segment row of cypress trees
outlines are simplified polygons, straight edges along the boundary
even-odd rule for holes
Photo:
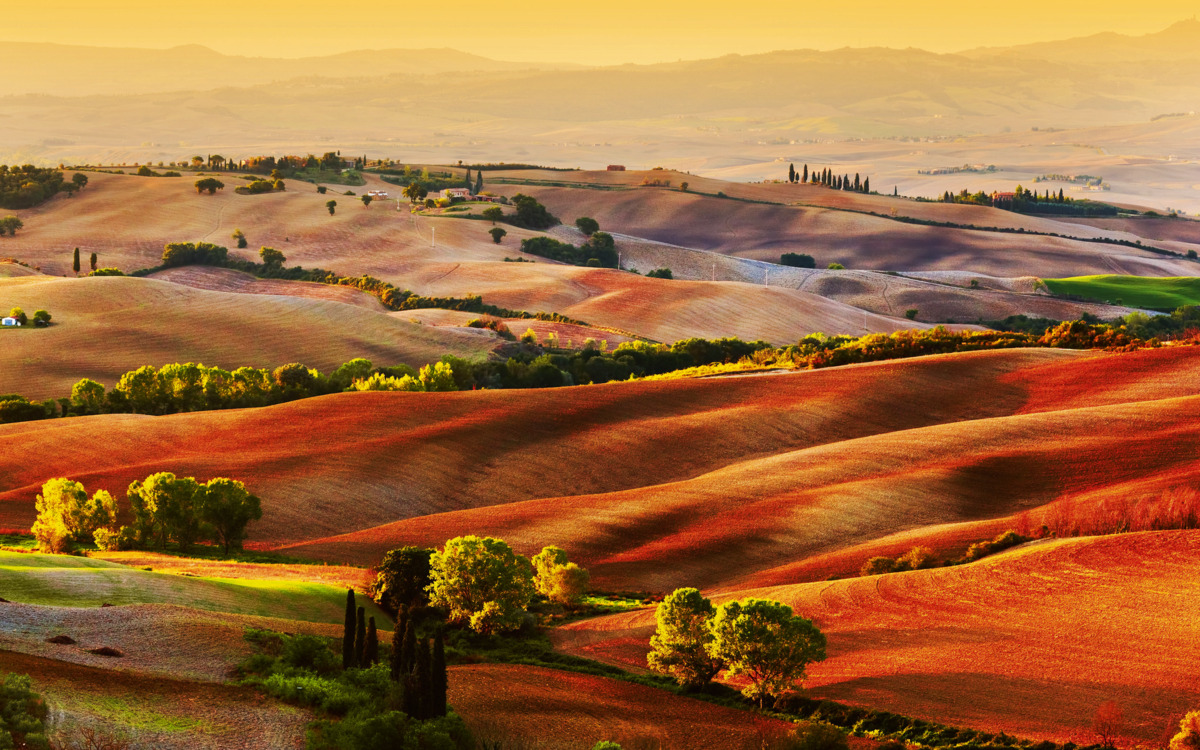
[[[433,639],[417,637],[415,618],[411,617],[407,607],[400,606],[396,622],[389,665],[391,680],[402,686],[402,711],[415,719],[424,720],[446,715],[448,682],[443,631],[439,627]],[[354,591],[348,589],[343,639],[343,669],[367,668],[379,662],[379,649],[375,618],[366,616],[364,607],[356,605]]]
[[[806,183],[817,184],[839,190],[867,193],[871,193],[869,177],[863,178],[856,172],[852,181],[848,174],[841,176],[835,175],[829,167],[819,171],[813,171],[810,177],[808,165],[804,164],[802,173],[796,171],[794,165],[789,165],[789,174],[788,179],[789,183]]]

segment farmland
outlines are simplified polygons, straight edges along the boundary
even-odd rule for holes
[[[1169,311],[1185,305],[1194,305],[1200,303],[1200,279],[1192,277],[1174,278],[1147,278],[1132,276],[1097,275],[1058,279],[1045,279],[1044,283],[1054,293],[1092,299],[1112,303],[1163,311]]]

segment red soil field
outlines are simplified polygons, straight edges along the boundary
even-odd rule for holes
[[[547,750],[578,750],[604,740],[618,741],[625,748],[669,748],[673,750],[758,749],[789,731],[794,726],[787,722],[759,717],[750,712],[713,705],[653,688],[606,678],[519,665],[477,665],[452,667],[449,674],[449,702],[480,739],[506,739],[516,736]]]
[[[1095,742],[1088,726],[1099,704],[1115,699],[1129,719],[1123,742],[1160,743],[1185,711],[1196,708],[1193,645],[1200,637],[1200,620],[1195,617],[1196,580],[1200,580],[1200,531],[1144,533],[1036,542],[960,567],[726,593],[719,598],[757,596],[782,600],[819,625],[829,638],[829,660],[810,667],[808,684],[811,694],[955,725],[1060,741]],[[560,633],[560,645],[587,656],[643,668],[648,638],[653,629],[653,609],[568,624]]]

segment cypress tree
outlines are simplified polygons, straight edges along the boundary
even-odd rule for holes
[[[861,192],[861,184],[862,186],[860,175],[861,174],[857,173],[855,175],[853,187],[856,192]]]
[[[1058,199],[1060,203],[1064,202],[1064,192],[1062,188],[1060,188]]]
[[[400,670],[402,675],[410,675],[414,670],[416,658],[416,649],[417,643],[414,623],[410,620],[406,625],[401,651],[400,662]]]
[[[364,666],[371,666],[378,662],[378,637],[375,619],[372,615],[368,620],[367,627],[366,640],[364,650]]]
[[[432,670],[433,716],[445,716],[447,712],[448,677],[445,657],[444,638],[443,631],[439,628],[435,636],[432,659]]]
[[[842,180],[842,189],[848,191],[851,189],[851,183],[849,175],[845,174]]]
[[[401,604],[393,633],[390,660],[390,677],[393,682],[398,682],[401,677],[401,653],[407,619],[407,610],[405,606]]]
[[[348,589],[347,594],[343,641],[343,669],[349,669],[356,666],[354,659],[354,643],[356,620],[356,611],[354,593],[352,589]]]
[[[476,170],[476,180],[474,193],[477,195],[483,191],[483,183],[482,170]]]
[[[418,704],[418,713],[417,718],[424,719],[432,718],[435,702],[433,690],[432,664],[430,643],[428,639],[422,639],[417,649],[417,654],[415,674],[417,686]]]
[[[469,165],[466,170],[465,181],[465,186],[469,191],[473,187],[473,183],[471,177],[471,170]]]
[[[79,273],[81,269],[80,258],[80,251],[78,247],[74,248],[73,265],[73,269],[75,273]]]
[[[354,647],[355,662],[360,667],[368,666],[365,660],[366,634],[366,620],[364,607],[357,607]]]
[[[868,178],[864,178],[863,182],[863,186],[862,193],[870,193],[870,189],[869,176]]]
[[[93,271],[97,269],[98,257],[96,252],[92,252],[90,256],[90,266]]]
[[[809,174],[808,166],[806,163],[803,167],[802,182],[806,183],[808,182]]]
[[[789,164],[789,168],[788,183],[796,183],[796,172],[793,164]]]
[[[401,710],[406,714],[415,719],[419,719],[420,709],[420,693],[416,675],[408,674],[403,677],[403,685],[404,685]]]

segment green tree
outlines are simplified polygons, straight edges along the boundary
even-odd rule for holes
[[[500,244],[502,239],[507,235],[506,230],[501,227],[494,227],[487,232],[490,234],[495,244]]]
[[[247,239],[244,233],[239,229],[235,229],[231,237],[236,241],[236,246],[240,249],[245,249],[248,245]]]
[[[347,590],[342,648],[343,664],[343,669],[347,670],[356,667],[354,646],[355,642],[356,612],[355,597],[352,589]]]
[[[242,482],[226,478],[214,478],[203,486],[203,500],[201,506],[201,520],[213,529],[216,540],[222,545],[225,555],[229,554],[231,548],[241,549],[246,535],[246,529],[250,522],[260,520],[262,516],[261,502],[259,498],[249,492]]]
[[[378,647],[379,647],[376,621],[374,616],[369,616],[367,625],[366,640],[364,654],[365,666],[371,666],[378,662]]]
[[[347,390],[356,381],[369,378],[373,367],[372,362],[363,358],[356,358],[342,365],[330,375],[329,380],[331,385],[338,390]]]
[[[364,208],[368,208],[372,201],[373,201],[374,197],[368,194],[363,194],[360,199],[363,204]]]
[[[431,689],[433,703],[431,713],[431,717],[445,716],[447,712],[448,679],[443,630],[439,628],[435,634],[432,657],[432,684]]]
[[[358,666],[364,668],[369,666],[366,660],[366,620],[365,607],[359,606],[356,611],[356,618],[354,648],[355,661]]]
[[[280,251],[270,247],[262,247],[259,254],[263,264],[271,268],[277,269],[283,266],[287,259],[285,255]]]
[[[82,484],[65,478],[56,478],[46,482],[36,499],[35,506],[37,516],[32,528],[32,532],[36,539],[40,550],[45,553],[62,554],[70,551],[71,544],[79,534],[79,520],[82,516],[87,494]]]
[[[134,510],[135,524],[148,529],[148,533],[138,533],[143,543],[152,536],[157,537],[159,548],[165,548],[166,542],[173,539],[185,553],[197,541],[204,536],[207,530],[201,514],[204,498],[204,490],[194,478],[177,477],[171,472],[161,472],[148,477],[143,481],[131,484],[127,493]]]
[[[427,190],[417,182],[409,182],[411,183],[402,190],[402,195],[410,199],[410,203],[414,204],[427,196]]]
[[[78,247],[75,247],[73,255],[73,270],[77,275],[81,270],[80,251]]]
[[[589,217],[580,217],[575,220],[576,227],[587,236],[590,236],[594,233],[599,230],[600,226],[598,222],[594,219]]]
[[[6,233],[11,236],[15,236],[18,230],[22,229],[24,226],[23,222],[16,216],[7,216],[0,220],[0,236],[4,236]]]
[[[431,605],[447,608],[449,622],[467,625],[477,632],[486,634],[518,628],[533,593],[533,571],[528,559],[515,553],[505,542],[491,537],[463,536],[448,540],[443,551],[434,553],[431,560],[431,582],[428,588]]]
[[[581,600],[587,590],[589,579],[588,572],[576,564],[568,561],[565,551],[555,546],[547,546],[531,560],[535,573],[534,584],[537,591],[552,601],[561,604],[574,604]]]
[[[412,606],[425,606],[428,602],[427,588],[431,580],[431,559],[435,550],[411,546],[406,546],[388,551],[376,567],[376,574],[371,586],[372,598],[382,606],[394,612]]]
[[[517,193],[511,200],[517,211],[511,220],[518,226],[529,229],[546,229],[559,224],[558,219],[549,213],[545,206],[532,197]]]
[[[760,709],[764,706],[766,697],[776,696],[803,680],[808,664],[825,660],[827,639],[810,620],[794,615],[791,607],[776,601],[748,598],[740,601],[727,602],[717,610],[710,624],[713,639],[708,645],[708,652],[712,658],[725,664],[728,677],[746,677],[750,684],[742,691],[746,696],[759,702]]]
[[[72,182],[78,190],[82,190],[88,184],[89,180],[87,176],[81,173],[75,173],[72,177]]]
[[[317,192],[322,195],[327,193],[327,187],[325,186],[318,186],[317,188]]]
[[[207,192],[211,195],[225,187],[224,183],[214,178],[208,177],[197,180],[194,184],[198,194]]]
[[[337,201],[332,199],[324,203],[330,215],[334,215],[336,209]]]
[[[11,317],[17,320],[22,326],[28,324],[28,317],[22,308],[18,307],[13,307],[10,311],[8,317]]]
[[[481,216],[494,224],[498,221],[502,220],[504,215],[502,207],[497,206],[490,206],[482,211]]]
[[[652,670],[672,676],[682,687],[695,688],[709,683],[722,668],[722,662],[708,652],[714,637],[709,627],[714,611],[712,603],[695,588],[682,588],[665,597],[656,610],[656,632],[651,638],[651,649],[646,661]]]
[[[82,379],[73,386],[70,399],[73,412],[77,414],[99,414],[105,402],[105,389],[103,385],[90,379]]]
[[[97,268],[98,260],[98,256],[96,252],[92,252],[90,255],[90,269],[94,272]]]
[[[477,170],[475,186],[473,192],[475,195],[479,195],[483,190],[483,183],[482,170]]]

